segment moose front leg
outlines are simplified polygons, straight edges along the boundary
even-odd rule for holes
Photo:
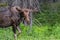
[[[18,27],[17,25],[18,34],[17,37],[21,32],[19,25]]]
[[[16,28],[17,27],[12,27],[13,29],[14,35],[14,39],[17,40]]]
[[[17,25],[17,29],[20,34],[21,32],[19,25],[18,27]]]

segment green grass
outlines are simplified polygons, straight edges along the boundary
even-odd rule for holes
[[[53,26],[46,25],[38,27],[37,26],[33,26],[31,30],[29,26],[25,27],[26,26],[22,25],[21,26],[22,33],[18,36],[18,40],[60,40],[60,25],[58,24],[56,24]],[[5,28],[7,29],[3,28],[5,29],[0,28],[0,40],[14,40],[13,31],[12,33],[12,28],[11,27],[9,28]]]

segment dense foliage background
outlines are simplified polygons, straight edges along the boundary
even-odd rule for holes
[[[44,24],[55,25],[56,23],[60,23],[60,3],[58,2],[51,2],[53,3],[49,2],[44,2],[40,4],[40,12],[33,15],[33,18],[34,16],[33,21],[35,17],[35,19],[36,19],[40,22],[38,23]]]

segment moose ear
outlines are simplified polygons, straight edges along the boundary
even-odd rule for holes
[[[16,10],[20,12],[21,11],[23,11],[21,9],[16,7]]]
[[[24,12],[20,7],[16,7],[16,9],[19,13],[23,13]]]

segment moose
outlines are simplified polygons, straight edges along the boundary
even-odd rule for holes
[[[25,8],[21,8],[18,6],[14,6],[12,7],[11,8],[4,11],[0,12],[0,28],[2,28],[11,27],[12,25],[12,28],[14,35],[15,40],[17,39],[17,36],[16,31],[17,29],[20,34],[21,32],[19,25],[21,22],[23,18],[28,24],[30,21],[29,16],[29,12],[36,11],[34,10],[33,10]]]

